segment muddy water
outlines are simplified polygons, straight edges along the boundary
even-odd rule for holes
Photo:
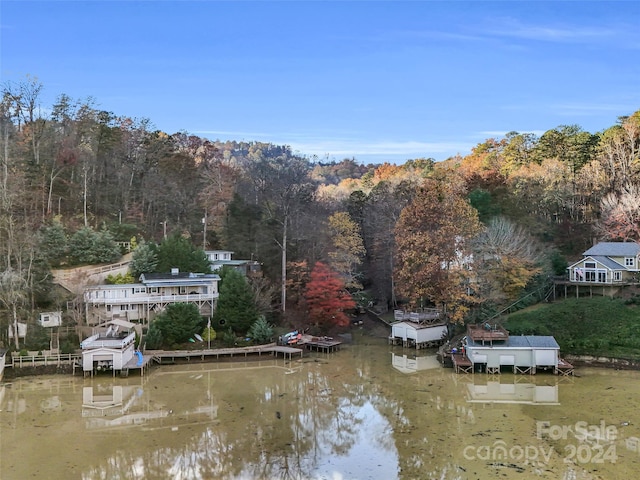
[[[640,467],[640,415],[636,406],[640,397],[640,372],[582,369],[579,378],[559,378],[553,375],[517,376],[456,375],[440,366],[423,351],[417,359],[409,352],[374,341],[367,344],[352,345],[335,354],[308,354],[303,360],[287,362],[281,359],[231,363],[179,365],[156,367],[146,376],[129,378],[52,376],[13,381],[0,387],[0,479],[5,480],[37,478],[66,479],[464,479],[514,478],[581,479],[636,478]]]

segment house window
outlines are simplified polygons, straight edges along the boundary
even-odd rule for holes
[[[586,281],[595,282],[595,271],[586,271],[585,274],[585,279]]]
[[[602,283],[606,283],[607,282],[607,278],[606,271],[598,271],[598,282]]]
[[[585,268],[589,268],[594,269],[596,268],[596,263],[594,262],[585,262]]]
[[[158,291],[158,287],[149,287],[149,293],[156,293],[157,295]]]
[[[109,312],[111,312],[111,307],[112,309],[111,305],[107,305],[106,307],[106,311]]]
[[[49,315],[43,315],[42,318],[42,322],[49,322],[50,320],[50,319]]]
[[[635,258],[633,257],[626,257],[625,260],[625,266],[628,267],[634,267],[635,265]]]
[[[620,271],[617,271],[613,272],[613,280],[616,281],[621,281],[622,277],[621,273]]]
[[[146,293],[146,288],[144,287],[134,287],[133,289],[133,293],[136,294],[142,293]]]
[[[187,292],[187,287],[185,286],[180,286],[179,289],[179,293],[182,294],[186,294]]]

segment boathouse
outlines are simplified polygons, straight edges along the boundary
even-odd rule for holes
[[[138,366],[140,354],[138,356],[135,347],[136,333],[134,329],[137,325],[123,320],[113,320],[106,323],[106,330],[95,333],[81,342],[83,370],[85,374],[100,371],[126,372],[132,366]]]
[[[443,323],[435,324],[425,324],[406,320],[392,324],[392,331],[388,342],[394,345],[401,344],[406,347],[415,347],[416,349],[433,347],[442,344],[446,339],[448,335],[448,329],[447,325]]]
[[[463,338],[461,351],[454,349],[449,353],[454,367],[457,373],[463,373],[484,372],[492,374],[500,373],[504,369],[511,369],[514,373],[535,374],[537,370],[552,370],[555,374],[568,375],[573,374],[574,369],[572,365],[560,358],[560,348],[554,337],[529,335],[510,336],[508,331],[499,325],[492,325],[486,322],[479,325],[467,325],[467,336]]]
[[[485,370],[489,373],[499,373],[502,367],[506,367],[512,369],[514,373],[535,373],[537,369],[551,369],[556,370],[558,366],[560,348],[553,336],[529,336],[511,336],[503,342],[481,343],[467,337],[465,349],[467,356],[473,365],[473,370]]]

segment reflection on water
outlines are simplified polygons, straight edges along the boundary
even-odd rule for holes
[[[559,384],[575,380],[565,377],[533,376],[529,375],[523,376],[504,375],[504,377],[496,380],[494,375],[488,380],[486,376],[478,375],[472,375],[470,381],[466,384],[467,390],[467,401],[481,403],[510,403],[559,405]]]
[[[550,375],[526,376],[458,375],[433,363],[433,351],[420,356],[397,347],[378,344],[350,346],[334,354],[316,354],[293,362],[277,359],[230,363],[160,366],[144,377],[114,378],[45,377],[20,380],[0,387],[0,479],[34,478],[141,479],[360,479],[572,478],[579,479],[633,477],[640,462],[640,418],[631,399],[640,393],[638,372],[584,370],[581,378],[563,379]],[[616,428],[616,439],[600,435],[594,426],[590,435],[576,436],[576,423]],[[599,451],[616,453],[600,462]]]
[[[401,354],[395,352],[391,352],[392,366],[402,373],[408,374],[429,369],[442,368],[442,367],[435,354],[425,355],[416,355],[403,353]]]

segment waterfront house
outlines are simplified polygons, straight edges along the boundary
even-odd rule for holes
[[[207,317],[212,315],[219,295],[218,290],[219,275],[215,274],[187,273],[180,272],[176,268],[169,273],[157,273],[141,274],[139,283],[115,285],[99,285],[86,288],[83,295],[87,325],[97,325],[115,319],[120,319],[132,322],[148,324],[154,316],[163,311],[169,304],[178,303],[191,303],[197,306],[201,315]]]
[[[582,253],[583,258],[568,267],[569,279],[572,282],[586,284],[619,284],[627,282],[637,282],[637,274],[639,270],[640,244],[633,242],[601,242]]]
[[[209,250],[204,252],[206,254],[213,272],[217,272],[224,267],[232,268],[245,276],[249,276],[259,274],[261,270],[259,262],[252,260],[235,260],[231,258],[234,252],[226,250]]]

